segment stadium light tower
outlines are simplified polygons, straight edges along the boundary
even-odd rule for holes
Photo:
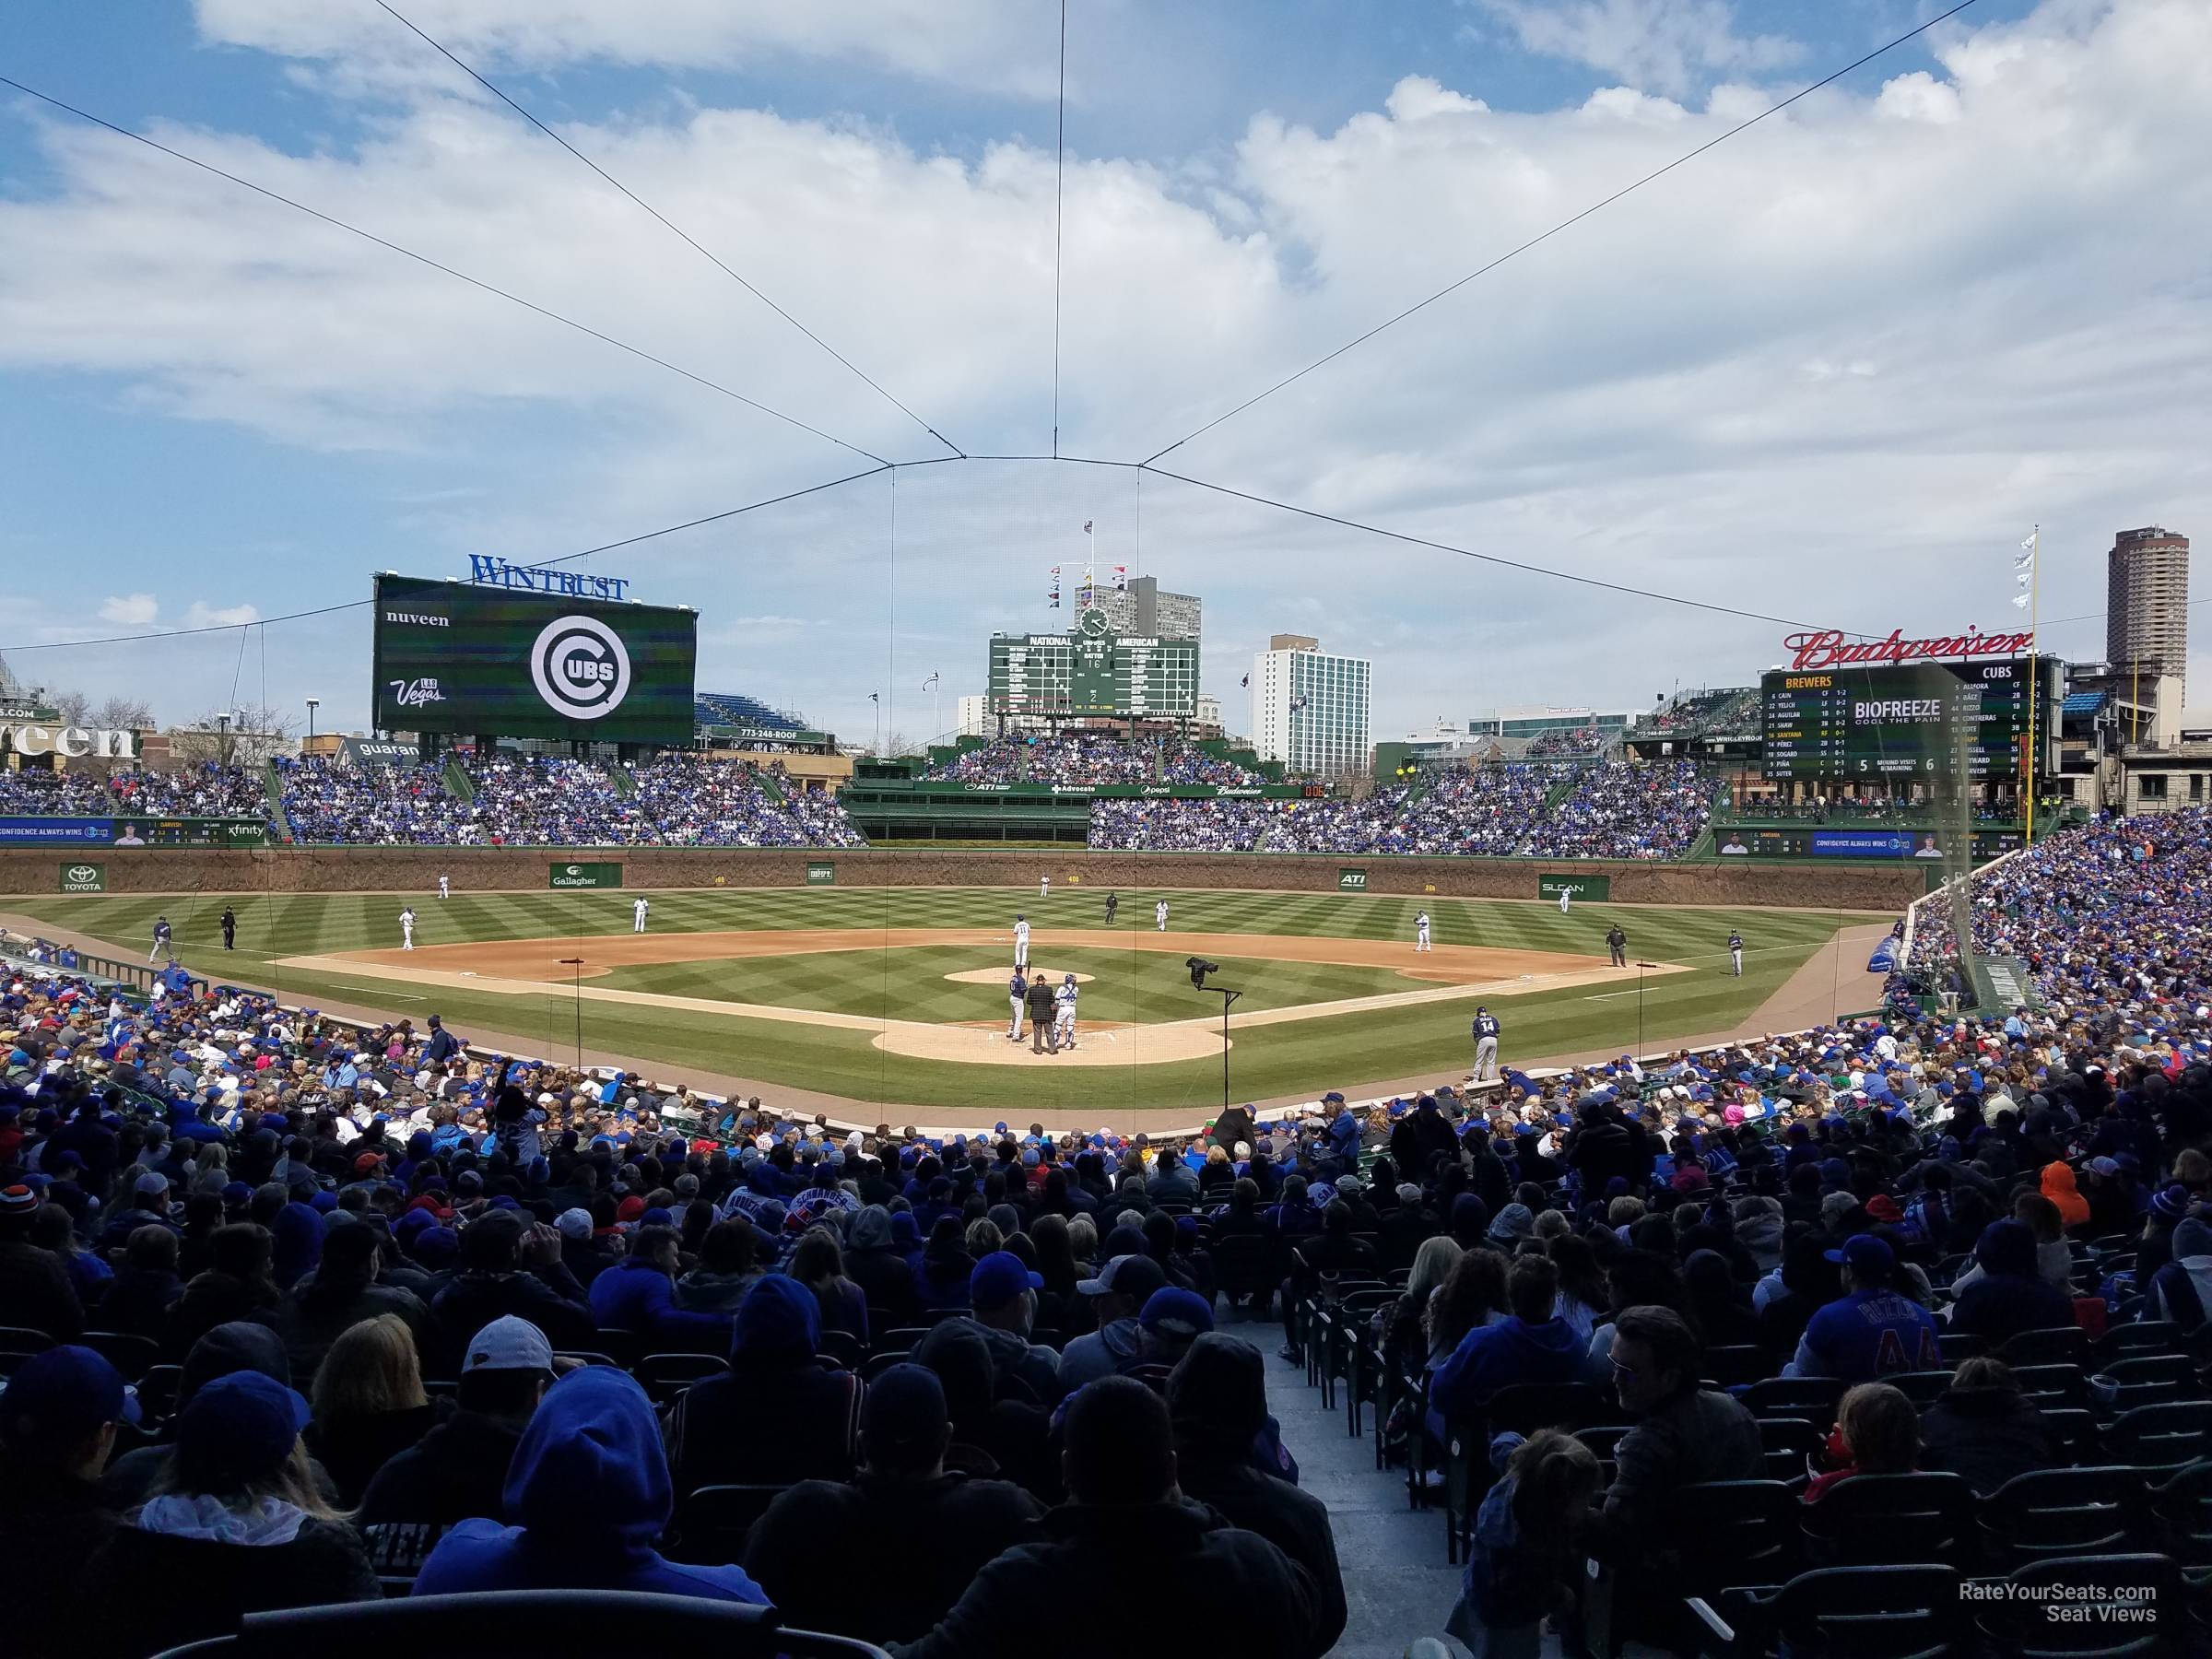
[[[308,697],[305,700],[308,715],[308,737],[312,743],[315,734],[315,714],[321,700],[315,697]]]

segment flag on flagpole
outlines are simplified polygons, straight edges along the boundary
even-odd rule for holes
[[[1094,521],[1087,519],[1084,524],[1083,528],[1083,532],[1087,535],[1092,535]]]
[[[2033,573],[2030,570],[2024,570],[2016,573],[2016,585],[2025,588],[2030,585]]]
[[[2031,552],[2016,555],[2015,563],[2017,569],[2025,570],[2030,570],[2033,568],[2035,561],[2035,555]]]
[[[2016,608],[2025,609],[2029,607],[2030,595],[2026,593],[2020,593],[2011,600]]]
[[[1241,688],[1248,688],[1250,682],[1249,674],[1245,674],[1241,679]]]
[[[2032,553],[2036,547],[2038,537],[2036,532],[2031,532],[2030,536],[2023,539],[2019,545],[2024,549]]]

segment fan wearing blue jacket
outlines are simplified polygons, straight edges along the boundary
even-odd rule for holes
[[[427,1595],[483,1591],[589,1588],[671,1594],[767,1606],[768,1596],[738,1566],[685,1566],[666,1560],[653,1547],[673,1513],[673,1489],[655,1418],[643,1389],[627,1374],[610,1367],[588,1366],[571,1373],[547,1391],[515,1451],[502,1493],[506,1525],[484,1518],[461,1521],[438,1542],[416,1580],[412,1594]]]
[[[1514,1260],[1508,1276],[1509,1317],[1498,1324],[1471,1329],[1433,1376],[1430,1391],[1431,1409],[1444,1421],[1468,1410],[1503,1387],[1523,1383],[1569,1383],[1593,1380],[1586,1347],[1567,1321],[1555,1315],[1559,1283],[1555,1264],[1542,1256],[1522,1256]]]
[[[595,1275],[589,1288],[593,1321],[598,1327],[626,1329],[669,1351],[723,1352],[729,1345],[732,1324],[727,1316],[688,1311],[678,1306],[674,1286],[680,1265],[680,1234],[672,1227],[655,1225],[640,1228],[627,1254],[611,1267]]]

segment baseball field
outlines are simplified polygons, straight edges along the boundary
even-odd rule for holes
[[[157,915],[167,915],[188,969],[332,1011],[420,1018],[435,1011],[465,1037],[528,1053],[627,1063],[667,1082],[797,1091],[865,1118],[922,1116],[943,1123],[1048,1114],[1100,1121],[1199,1121],[1221,1099],[1221,999],[1190,986],[1187,957],[1220,964],[1211,982],[1240,990],[1229,1028],[1231,1091],[1241,1100],[1269,1100],[1464,1072],[1471,1059],[1468,1024],[1478,1002],[1502,1019],[1509,1064],[1643,1047],[1730,1030],[1816,995],[1818,1018],[1869,1002],[1861,947],[1889,918],[1854,912],[1582,904],[1564,915],[1550,902],[1229,890],[1124,891],[1111,927],[1100,891],[1065,888],[1042,900],[1034,888],[655,890],[645,934],[633,931],[633,890],[516,893],[219,894],[22,898],[6,901],[14,921],[143,960]],[[1077,1047],[1054,1055],[1007,1041],[1013,922],[1029,916],[1032,971],[1078,977]],[[1629,935],[1630,968],[1610,967],[1604,937],[1617,922]],[[1733,928],[1747,939],[1743,976],[1732,975],[1724,941]],[[413,951],[400,950],[399,912],[411,905],[418,918]],[[237,948],[224,951],[218,920],[227,904],[236,912]],[[1415,915],[1428,910],[1435,948],[1415,950]],[[1168,928],[1156,927],[1154,900],[1169,900]]]

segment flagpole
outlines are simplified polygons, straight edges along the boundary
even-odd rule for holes
[[[2026,801],[2025,844],[2033,847],[2035,825],[2035,771],[2037,748],[2037,683],[2040,607],[2040,523],[2030,529],[2030,656],[2029,679],[2028,750],[2025,761]]]

